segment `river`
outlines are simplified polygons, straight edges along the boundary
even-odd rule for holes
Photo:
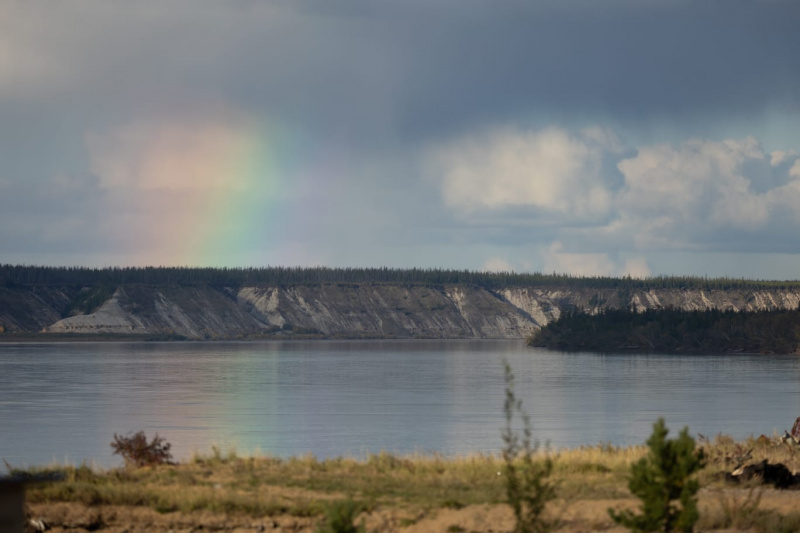
[[[500,451],[504,393],[503,360],[509,361],[516,375],[516,390],[530,416],[536,438],[556,448],[605,443],[624,445],[643,443],[657,418],[663,416],[674,433],[687,424],[693,434],[726,433],[738,438],[788,429],[800,412],[800,356],[723,355],[704,356],[565,353],[528,348],[518,341],[371,341],[0,344],[0,457],[15,466],[88,461],[104,467],[122,464],[109,447],[113,435],[141,430],[167,438],[177,459],[187,458],[195,451],[209,453],[213,444],[225,450],[286,456],[311,453],[319,457],[350,456],[361,457],[370,452],[463,454]]]

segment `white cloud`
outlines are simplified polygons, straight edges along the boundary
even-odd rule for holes
[[[623,152],[618,136],[613,131],[598,127],[584,129],[578,135],[553,127],[537,131],[524,131],[512,128],[498,129],[484,135],[466,136],[435,151],[433,160],[439,173],[445,205],[477,221],[477,212],[487,220],[511,216],[517,208],[533,208],[534,214],[512,216],[527,218],[531,224],[546,222],[556,228],[584,227],[583,238],[598,239],[617,250],[688,249],[700,246],[715,232],[738,230],[753,233],[764,230],[770,223],[778,207],[787,208],[794,196],[793,188],[783,189],[789,199],[779,197],[777,192],[783,181],[756,187],[750,173],[756,165],[768,173],[776,154],[766,155],[756,138],[718,141],[691,139],[679,144],[662,144],[639,147],[636,155],[619,161],[617,167],[623,179],[622,187],[613,188],[614,176],[604,174],[603,161]],[[788,177],[800,176],[800,162],[789,171]]]
[[[772,167],[778,166],[787,160],[798,155],[795,151],[791,150],[787,152],[778,150],[770,153],[770,163]]]
[[[774,189],[768,192],[768,197],[772,208],[774,212],[773,217],[773,225],[774,231],[787,230],[785,229],[792,228],[794,235],[800,233],[800,227],[796,226],[793,229],[791,224],[800,224],[800,179],[795,179],[780,187]]]
[[[682,232],[704,229],[735,228],[754,230],[763,226],[769,218],[770,202],[768,195],[754,192],[744,170],[745,162],[765,159],[757,139],[748,138],[741,141],[727,140],[721,142],[692,139],[676,146],[666,144],[640,147],[636,156],[619,162],[618,167],[625,179],[624,188],[617,193],[616,202],[620,215],[618,221],[636,235],[639,243],[650,241],[657,247],[663,245],[664,241],[691,241],[693,236]]]
[[[645,278],[651,275],[651,270],[645,258],[643,257],[637,257],[632,259],[626,260],[620,272],[620,275],[628,276],[628,275],[634,278]]]
[[[788,172],[789,176],[796,177],[800,178],[800,159],[797,159],[789,170]]]
[[[445,202],[449,207],[466,212],[478,209],[496,210],[516,206],[534,207],[547,214],[564,215],[581,219],[591,219],[604,216],[610,208],[611,196],[602,179],[600,167],[605,148],[598,141],[611,142],[612,137],[599,129],[591,131],[592,139],[571,135],[561,128],[550,128],[539,131],[524,131],[508,128],[482,135],[463,138],[435,151],[432,159],[435,168],[442,178],[442,190]]]
[[[484,264],[481,270],[485,272],[512,272],[515,270],[510,263],[506,260],[498,257],[494,257],[487,260]]]
[[[542,253],[544,262],[543,272],[548,273],[566,273],[581,276],[609,276],[613,275],[616,269],[614,264],[610,259],[608,255],[603,253],[568,253],[563,251],[563,244],[559,241],[555,241]]]
[[[607,253],[587,253],[565,252],[563,242],[555,241],[541,254],[544,261],[543,273],[565,273],[580,276],[623,276],[628,275],[638,278],[643,278],[650,275],[651,271],[644,257],[637,257],[628,259],[623,262],[613,260]]]
[[[445,205],[468,218],[472,224],[489,227],[487,235],[497,235],[497,228],[506,228],[517,242],[552,242],[542,257],[545,271],[562,271],[585,275],[649,275],[650,269],[643,257],[622,262],[611,259],[619,252],[687,251],[768,249],[795,252],[795,239],[781,238],[800,231],[800,159],[792,161],[794,151],[766,153],[756,138],[715,140],[691,139],[681,142],[638,146],[636,154],[619,160],[624,151],[615,132],[601,128],[588,128],[576,134],[554,127],[535,132],[506,128],[481,136],[465,136],[435,152]],[[617,158],[618,176],[609,171],[609,163]]]

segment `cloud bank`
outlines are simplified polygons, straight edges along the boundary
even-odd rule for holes
[[[455,140],[438,148],[431,158],[431,166],[441,177],[442,202],[461,218],[481,220],[481,224],[502,223],[512,216],[526,220],[529,229],[545,222],[556,227],[552,244],[543,252],[544,270],[599,275],[626,273],[641,276],[650,272],[641,256],[616,264],[608,255],[621,252],[684,251],[746,252],[757,250],[790,254],[800,253],[800,241],[795,237],[800,229],[800,159],[793,152],[766,153],[756,138],[713,140],[691,139],[675,144],[657,144],[624,149],[612,131],[597,128],[588,131],[604,132],[603,138],[614,142],[596,142],[597,137],[550,127],[539,131],[506,129]],[[610,157],[616,162],[613,172],[602,162]]]
[[[462,139],[438,151],[434,157],[434,164],[441,168],[444,177],[443,194],[445,204],[451,207],[469,211],[477,209],[499,209],[516,206],[531,206],[546,215],[581,220],[593,220],[608,214],[611,198],[600,173],[603,153],[607,146],[585,136],[571,136],[564,129],[554,127],[540,131],[522,131],[511,129],[496,131],[481,136]]]

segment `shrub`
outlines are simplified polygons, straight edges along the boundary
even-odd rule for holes
[[[763,487],[752,486],[744,496],[738,498],[736,495],[726,496],[725,492],[721,491],[719,495],[720,508],[722,512],[721,528],[752,529],[758,520],[760,513],[759,507],[764,491]]]
[[[700,483],[692,476],[702,468],[706,460],[702,450],[695,451],[695,443],[688,433],[688,428],[684,428],[676,439],[667,439],[668,430],[663,419],[659,419],[654,425],[653,432],[647,443],[649,450],[648,456],[632,465],[629,486],[630,491],[642,500],[642,514],[636,514],[628,510],[618,513],[609,508],[609,514],[614,521],[637,532],[662,531],[666,532],[679,531],[687,532],[692,531],[699,517],[696,495]],[[680,505],[675,504],[676,499]]]
[[[334,502],[325,507],[325,515],[326,519],[325,524],[317,531],[320,533],[364,533],[366,529],[362,519],[361,525],[356,526],[354,522],[355,518],[364,508],[359,504],[351,499]]]
[[[165,464],[174,464],[172,461],[172,456],[170,452],[171,444],[157,434],[149,444],[145,434],[142,430],[132,435],[126,436],[114,435],[114,439],[110,444],[114,454],[118,454],[122,456],[127,466],[143,467],[146,466],[155,466]]]
[[[544,519],[543,514],[547,502],[555,498],[555,487],[547,481],[553,469],[552,461],[548,456],[540,461],[534,461],[533,457],[539,446],[538,441],[532,442],[531,420],[522,407],[522,401],[514,395],[514,376],[510,366],[506,360],[505,371],[506,395],[504,405],[506,426],[502,434],[504,445],[502,453],[508,501],[514,512],[516,522],[514,533],[544,532],[553,528],[554,524]],[[520,415],[523,423],[523,433],[522,438],[514,431],[512,425],[515,413]],[[521,465],[516,464],[521,461]]]

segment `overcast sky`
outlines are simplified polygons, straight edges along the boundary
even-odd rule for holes
[[[489,1],[455,0],[225,1],[209,0],[71,1],[5,0],[0,8],[0,263],[71,265],[296,265],[430,267],[632,275],[684,274],[789,279],[800,278],[800,4],[795,0],[627,0]]]

